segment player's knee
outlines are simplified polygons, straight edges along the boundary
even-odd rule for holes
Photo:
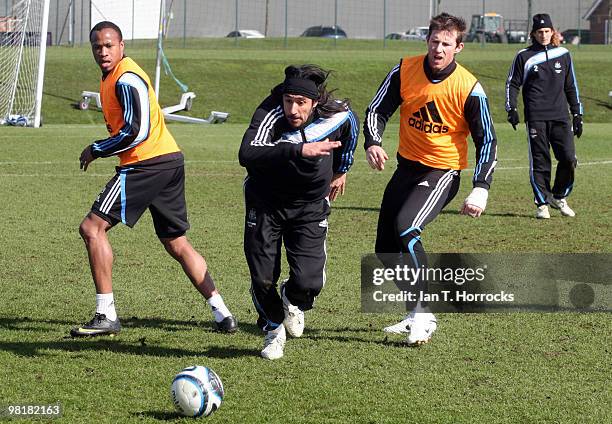
[[[575,169],[577,165],[577,159],[573,156],[569,155],[565,157],[564,157],[559,160],[559,165],[564,166],[567,168],[570,168]]]
[[[264,291],[262,292],[267,292],[273,288],[275,283],[274,283],[273,279],[263,275],[254,272],[251,276],[252,285],[254,289]]]
[[[565,170],[563,171],[565,172],[572,172],[572,174],[575,170],[577,165],[577,161],[575,159],[565,158],[560,158],[562,159],[558,159],[557,165],[557,169]]]
[[[324,278],[322,273],[318,274],[304,275],[297,276],[292,274],[292,278],[294,282],[289,289],[285,293],[290,302],[304,311],[312,309],[315,299],[320,293],[324,284]]]
[[[86,218],[81,223],[79,227],[79,233],[82,239],[86,242],[90,241],[100,236],[100,232],[104,232],[106,231],[90,219]]]
[[[554,154],[555,159],[561,164],[574,167],[576,166],[577,160],[575,152],[573,149],[560,149],[562,150],[555,151]]]
[[[421,245],[420,239],[421,231],[419,228],[413,227],[406,230],[399,232],[399,237],[403,250],[407,249],[411,250],[420,249]]]
[[[173,258],[177,258],[180,254],[180,250],[174,241],[174,239],[168,239],[160,238],[160,242],[161,242],[165,249]]]
[[[167,252],[174,258],[178,260],[186,253],[191,246],[185,237],[181,236],[182,237],[159,238],[160,241],[164,247]]]
[[[315,292],[318,294],[321,290],[323,286],[324,282],[324,275],[323,270],[317,271],[315,272],[307,270],[299,271],[293,273],[292,278],[295,284],[292,286],[297,289],[292,291],[297,292]]]
[[[88,234],[89,234],[87,226],[82,222],[79,227],[79,233],[82,239],[85,240],[88,238]]]

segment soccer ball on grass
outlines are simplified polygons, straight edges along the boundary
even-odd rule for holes
[[[176,409],[181,415],[194,417],[207,416],[211,414],[220,407],[224,394],[224,390],[221,380],[215,372],[208,368],[203,366],[192,366],[184,369],[177,374],[172,382],[171,391],[172,399]]]

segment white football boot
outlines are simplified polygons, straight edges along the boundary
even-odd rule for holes
[[[553,198],[550,203],[551,207],[560,211],[561,215],[568,217],[573,217],[576,215],[574,211],[569,207],[565,198],[561,199],[557,199]]]
[[[286,340],[286,335],[285,328],[282,323],[279,327],[274,330],[268,331],[265,334],[264,342],[264,346],[261,352],[261,356],[266,359],[271,360],[282,358],[284,354],[284,347]]]
[[[428,342],[437,328],[437,322],[435,316],[431,313],[415,313],[413,320],[410,326],[410,333],[407,338],[408,346],[419,346]]]
[[[302,336],[304,329],[304,312],[298,307],[291,304],[285,294],[285,283],[281,283],[280,290],[285,316],[283,323],[289,335],[297,338]]]
[[[550,215],[549,210],[547,205],[542,205],[537,207],[537,209],[535,217],[538,219],[549,219]]]
[[[383,331],[387,333],[398,334],[409,334],[411,330],[410,331],[410,327],[414,321],[415,316],[415,312],[413,311],[405,316],[403,320],[398,323],[384,328]]]

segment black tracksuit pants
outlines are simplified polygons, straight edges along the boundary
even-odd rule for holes
[[[402,263],[415,268],[427,267],[427,260],[420,236],[426,224],[434,220],[441,211],[456,196],[460,183],[460,172],[455,170],[445,170],[433,168],[398,157],[398,167],[387,185],[382,202],[379,217],[375,251],[385,266],[390,267],[395,266],[393,255],[382,255],[380,254],[408,253],[402,256]],[[399,285],[400,290],[425,290],[425,282],[420,281],[410,288]],[[412,309],[415,304],[407,303],[407,308]]]
[[[284,313],[281,298],[276,288],[281,272],[282,243],[284,242],[289,268],[289,277],[285,284],[285,295],[292,304],[305,311],[312,309],[315,298],[320,292],[325,282],[327,219],[330,212],[330,206],[327,199],[302,204],[278,205],[263,200],[250,191],[246,183],[245,188],[246,211],[244,237],[244,250],[251,276],[251,295],[259,317],[257,323],[265,332],[276,328],[284,321]]]
[[[565,119],[558,121],[530,121],[526,123],[529,146],[530,172],[530,180],[534,194],[534,200],[537,206],[544,205],[550,203],[552,197],[559,199],[567,197],[572,191],[574,180],[574,173],[577,162],[573,135],[571,123]],[[550,151],[551,147],[558,162],[555,177],[554,184],[551,189],[551,158]]]

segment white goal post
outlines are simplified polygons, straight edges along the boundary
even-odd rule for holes
[[[14,2],[9,14],[0,18],[0,124],[37,127],[41,126],[41,109],[43,89],[49,7],[50,0],[19,0]]]

